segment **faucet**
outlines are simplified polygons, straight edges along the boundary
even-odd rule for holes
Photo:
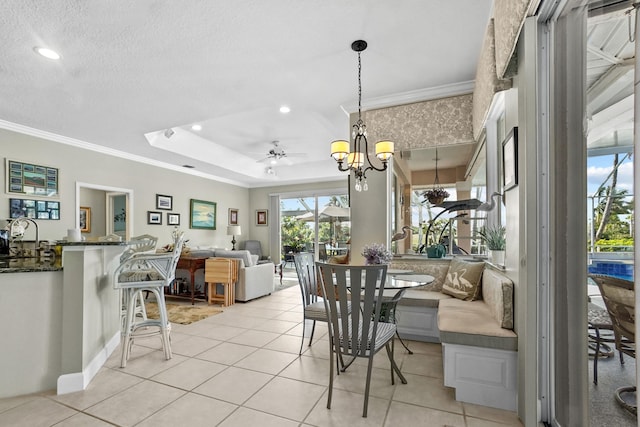
[[[39,235],[38,224],[33,219],[26,217],[19,217],[10,221],[6,227],[9,232],[9,237],[11,241],[21,240],[24,236],[24,234],[31,222],[35,227],[35,242],[34,253],[37,253],[39,246]],[[23,257],[25,251],[22,249]]]

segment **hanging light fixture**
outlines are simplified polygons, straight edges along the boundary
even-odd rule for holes
[[[351,145],[348,141],[342,140],[336,140],[331,143],[331,155],[337,162],[339,171],[354,171],[355,179],[355,190],[359,192],[368,190],[368,185],[366,179],[366,172],[372,169],[378,171],[384,171],[387,169],[388,161],[393,155],[394,149],[394,143],[390,141],[380,141],[376,143],[375,148],[376,157],[382,162],[382,167],[376,167],[369,158],[368,143],[366,136],[366,127],[361,117],[361,54],[367,47],[366,41],[358,40],[352,43],[351,47],[358,55],[358,119],[352,128],[353,150],[351,150]],[[365,161],[369,165],[365,166]]]

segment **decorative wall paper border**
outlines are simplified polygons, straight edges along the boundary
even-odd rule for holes
[[[485,125],[486,119],[494,97],[495,93],[505,90],[510,89],[512,85],[510,80],[499,80],[496,73],[495,52],[494,21],[491,19],[487,28],[476,71],[475,88],[473,94],[473,135],[475,140],[478,140]]]
[[[368,137],[369,141],[376,141],[384,139],[394,141],[396,151],[418,148],[428,148],[437,145],[445,145],[466,144],[474,142],[472,124],[472,94],[461,95],[363,112],[363,119],[367,124]]]

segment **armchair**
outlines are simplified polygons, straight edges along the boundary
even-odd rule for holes
[[[247,250],[253,255],[257,255],[258,259],[257,264],[261,264],[270,262],[269,258],[263,255],[261,244],[260,240],[247,240],[245,243],[245,250]]]

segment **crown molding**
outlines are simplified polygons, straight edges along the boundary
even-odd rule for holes
[[[128,153],[69,137],[11,122],[0,119],[0,129],[4,129],[59,143],[72,146],[78,148],[137,162],[178,172],[196,176],[207,179],[247,188],[251,187],[245,183],[216,176],[198,171],[194,169],[187,169],[180,166],[170,164],[141,156]]]
[[[366,99],[362,102],[362,110],[372,110],[438,99],[474,93],[475,81],[468,81],[422,89],[394,94],[386,96]],[[357,104],[351,103],[340,106],[347,115],[357,111]]]

